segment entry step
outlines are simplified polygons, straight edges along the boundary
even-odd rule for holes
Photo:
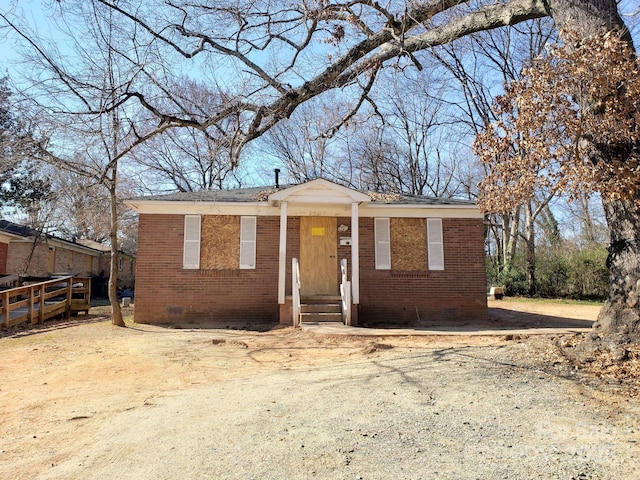
[[[301,303],[301,313],[341,313],[341,308],[340,304],[334,303],[320,304],[312,303]]]
[[[309,323],[313,322],[317,323],[326,322],[342,322],[342,313],[340,312],[335,313],[331,312],[301,312],[300,317],[301,323]]]

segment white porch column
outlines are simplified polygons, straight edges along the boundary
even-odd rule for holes
[[[359,203],[352,203],[351,228],[351,237],[352,241],[351,250],[351,274],[352,296],[352,304],[359,304]]]
[[[280,209],[281,209],[280,220],[279,258],[278,279],[278,304],[285,304],[285,295],[286,289],[285,285],[286,277],[286,249],[287,227],[287,216],[288,202],[281,202]]]

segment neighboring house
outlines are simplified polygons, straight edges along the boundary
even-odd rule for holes
[[[55,273],[67,273],[80,276],[99,277],[108,277],[110,254],[107,246],[107,252],[101,244],[90,245],[66,240],[47,234],[39,234],[33,229],[4,220],[0,220],[0,273],[15,274],[38,277],[45,277]],[[117,284],[122,287],[133,287],[134,258],[125,255],[122,262],[123,270],[123,275]]]
[[[341,259],[345,259],[352,293],[351,324],[371,325],[385,323],[416,325],[461,319],[484,320],[487,316],[486,289],[482,212],[470,201],[363,193],[320,179],[295,186],[181,193],[132,199],[126,202],[139,213],[135,321],[142,323],[204,322],[252,322],[279,321],[284,324],[292,324],[292,258],[299,259],[302,301],[315,302],[325,297],[335,298],[339,291]]]
[[[118,288],[133,288],[135,284],[135,279],[136,257],[121,251],[118,251]],[[98,266],[98,271],[101,276],[108,277],[110,269],[111,247],[88,239],[78,239],[77,242],[78,243],[102,252]]]

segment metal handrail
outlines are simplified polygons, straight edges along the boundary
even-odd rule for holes
[[[300,292],[300,273],[299,262],[297,258],[292,258],[292,304],[293,322],[293,326],[295,327],[299,326],[300,322],[301,305]]]
[[[341,282],[340,286],[341,302],[341,306],[343,322],[347,325],[351,325],[351,282],[346,279],[348,279],[347,266],[347,259],[342,259],[340,264],[341,272]]]

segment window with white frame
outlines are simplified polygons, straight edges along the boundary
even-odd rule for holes
[[[256,269],[256,246],[257,224],[257,217],[253,216],[241,216],[240,233],[240,269]]]
[[[442,219],[438,218],[429,218],[427,221],[427,233],[428,255],[428,266],[429,270],[444,270],[444,253],[443,242]]]
[[[379,270],[391,270],[390,236],[390,223],[389,218],[375,218],[374,223],[375,249],[375,268]]]
[[[200,215],[185,215],[184,222],[183,269],[201,269],[202,229],[202,219]],[[243,269],[256,269],[256,246],[257,224],[257,217],[253,216],[242,216],[240,219],[240,232],[235,241],[239,243],[239,256],[237,250],[235,253],[236,257],[236,268]],[[207,263],[203,261],[206,269]]]
[[[183,259],[183,269],[199,269],[200,265],[200,244],[201,216],[199,215],[185,215],[184,222],[184,236]]]

